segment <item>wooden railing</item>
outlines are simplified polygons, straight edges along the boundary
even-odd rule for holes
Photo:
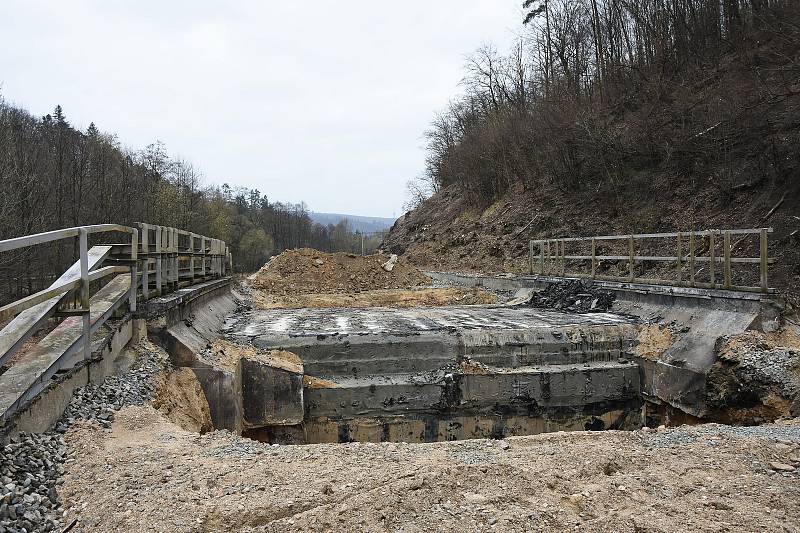
[[[530,273],[533,274],[655,284],[768,293],[768,269],[773,260],[768,257],[768,234],[773,232],[772,228],[712,230],[666,233],[620,235],[606,236],[557,238],[530,241],[529,256]],[[745,283],[738,284],[734,283],[734,265],[753,265],[758,271],[749,273],[750,279],[759,281],[757,285]],[[650,268],[644,270],[653,273],[654,277],[636,276],[637,266],[645,262],[667,264],[669,268],[661,270]],[[643,241],[647,241],[656,250],[674,249],[674,255],[667,256],[642,253]],[[758,257],[733,255],[742,244],[758,247]],[[610,275],[598,273],[602,269],[606,269],[612,265],[628,275]],[[616,253],[597,253],[600,246],[617,248]],[[666,272],[672,272],[674,277],[667,277]],[[757,242],[746,243],[748,238]],[[698,264],[704,265],[698,270]]]
[[[224,241],[169,227],[139,223],[133,227],[111,224],[74,227],[0,241],[0,253],[61,240],[78,238],[79,244],[79,259],[75,266],[49,287],[0,307],[0,323],[25,312],[37,314],[26,321],[10,322],[0,333],[0,364],[5,363],[30,335],[41,326],[42,320],[54,315],[82,315],[83,329],[81,340],[84,358],[91,358],[90,284],[117,274],[131,274],[131,283],[127,296],[129,312],[136,312],[139,295],[144,299],[159,295],[209,279],[228,275],[232,268],[232,258]],[[89,253],[89,235],[110,232],[129,234],[130,242],[101,246]],[[80,301],[79,306],[70,307],[70,301]],[[40,304],[44,304],[43,308],[31,309]],[[12,331],[18,326],[25,331]],[[75,270],[79,264],[79,276]]]
[[[169,227],[139,223],[141,248],[139,255],[143,266],[142,273],[142,295],[146,299],[154,294],[158,295],[193,284],[208,277],[217,277],[227,275],[232,267],[232,257],[224,241]]]
[[[103,224],[62,229],[38,234],[0,241],[0,252],[4,252],[76,237],[79,239],[79,254],[80,274],[79,278],[65,281],[6,305],[0,308],[0,321],[9,318],[48,300],[75,290],[80,290],[80,308],[71,310],[72,314],[80,314],[83,318],[83,343],[84,357],[88,360],[91,356],[91,329],[89,305],[90,282],[115,273],[131,272],[133,278],[135,278],[135,267],[112,267],[99,269],[90,274],[88,262],[88,236],[93,233],[114,232],[130,233],[131,237],[130,256],[131,265],[135,265],[137,249],[137,232],[134,228],[111,224]],[[135,279],[131,279],[130,307],[135,310],[136,302]],[[11,354],[7,352],[0,354],[0,359],[6,360]],[[34,332],[21,332],[26,337]]]

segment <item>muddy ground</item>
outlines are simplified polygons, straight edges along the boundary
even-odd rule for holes
[[[72,452],[61,491],[68,520],[79,518],[74,531],[196,531],[449,531],[798,531],[800,527],[800,472],[800,419],[747,429],[713,425],[658,430],[558,433],[496,441],[479,440],[425,444],[402,443],[269,446],[219,431],[203,435],[182,430],[150,406],[123,408],[110,431],[84,424],[65,435]]]

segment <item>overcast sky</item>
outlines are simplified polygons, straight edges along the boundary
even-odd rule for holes
[[[123,145],[138,149],[161,139],[171,154],[187,159],[203,171],[206,181],[257,188],[275,201],[307,202],[311,210],[377,216],[400,216],[406,196],[405,183],[424,169],[423,133],[431,119],[459,90],[465,56],[488,41],[505,51],[521,28],[521,0],[407,0],[403,2],[368,0],[250,1],[56,0],[0,0],[0,95],[40,116],[60,103],[72,124],[83,129],[93,120],[102,131],[117,134]]]

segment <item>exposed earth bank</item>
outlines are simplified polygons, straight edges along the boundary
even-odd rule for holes
[[[658,202],[634,189],[619,193],[628,195],[613,202],[593,192],[566,192],[547,185],[527,191],[518,186],[490,205],[481,207],[472,206],[457,185],[445,188],[399,219],[384,240],[383,247],[386,251],[397,254],[414,266],[428,270],[486,273],[528,273],[529,239],[713,229],[772,227],[769,254],[776,262],[770,268],[770,284],[788,293],[796,303],[800,303],[800,190],[795,186],[784,190],[763,186],[736,191],[728,197],[707,187],[692,191],[678,182],[671,184],[669,176],[652,176],[664,188]],[[739,246],[736,253],[758,256],[757,244],[755,240]],[[663,255],[675,255],[674,247]]]

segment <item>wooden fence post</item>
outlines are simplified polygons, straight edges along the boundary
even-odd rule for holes
[[[710,275],[710,281],[712,285],[715,285],[715,265],[716,261],[715,252],[715,234],[714,230],[709,230],[709,247],[710,255],[709,253]]]
[[[144,255],[142,262],[143,267],[142,276],[142,287],[143,297],[145,300],[149,298],[149,237],[148,224],[140,223],[141,232],[142,236],[141,240],[142,246],[142,251]]]
[[[191,284],[194,284],[195,274],[195,234],[190,232],[190,239],[189,237],[190,247],[190,264],[191,280]]]
[[[538,242],[540,254],[540,266],[539,273],[543,276],[545,272],[545,259],[544,244],[543,240]]]
[[[724,270],[724,285],[726,289],[730,288],[732,284],[731,254],[731,238],[730,231],[725,231],[723,237]]]
[[[177,290],[179,287],[179,242],[180,236],[178,228],[173,228],[173,238],[174,236],[172,252],[173,254],[172,258],[173,266],[173,282],[174,286],[173,290]]]
[[[677,238],[677,281],[679,285],[682,284],[682,234],[678,231]]]
[[[634,269],[635,264],[634,257],[635,257],[634,250],[634,239],[632,235],[628,235],[629,247],[629,281],[633,282],[635,278],[635,274]]]
[[[768,290],[768,252],[767,229],[761,229],[760,236],[760,283],[762,292],[766,293]]]
[[[533,257],[534,244],[533,240],[529,240],[529,274],[533,276],[534,270],[534,265],[533,267],[534,261]]]
[[[694,232],[690,232],[689,237],[689,241],[690,255],[689,259],[690,277],[690,282],[691,286],[695,286],[695,237]]]
[[[156,290],[159,297],[162,293],[162,246],[163,230],[162,226],[155,226],[155,243],[156,265]]]
[[[138,230],[134,227],[131,236],[131,250],[130,255],[131,263],[130,267],[131,271],[131,277],[129,293],[129,311],[132,313],[136,312],[137,308],[138,278]]]
[[[88,257],[88,231],[84,228],[80,228],[79,232],[80,272],[81,279],[80,294],[82,312],[83,348],[84,360],[90,360],[92,352],[91,320],[90,311],[89,284]]]

